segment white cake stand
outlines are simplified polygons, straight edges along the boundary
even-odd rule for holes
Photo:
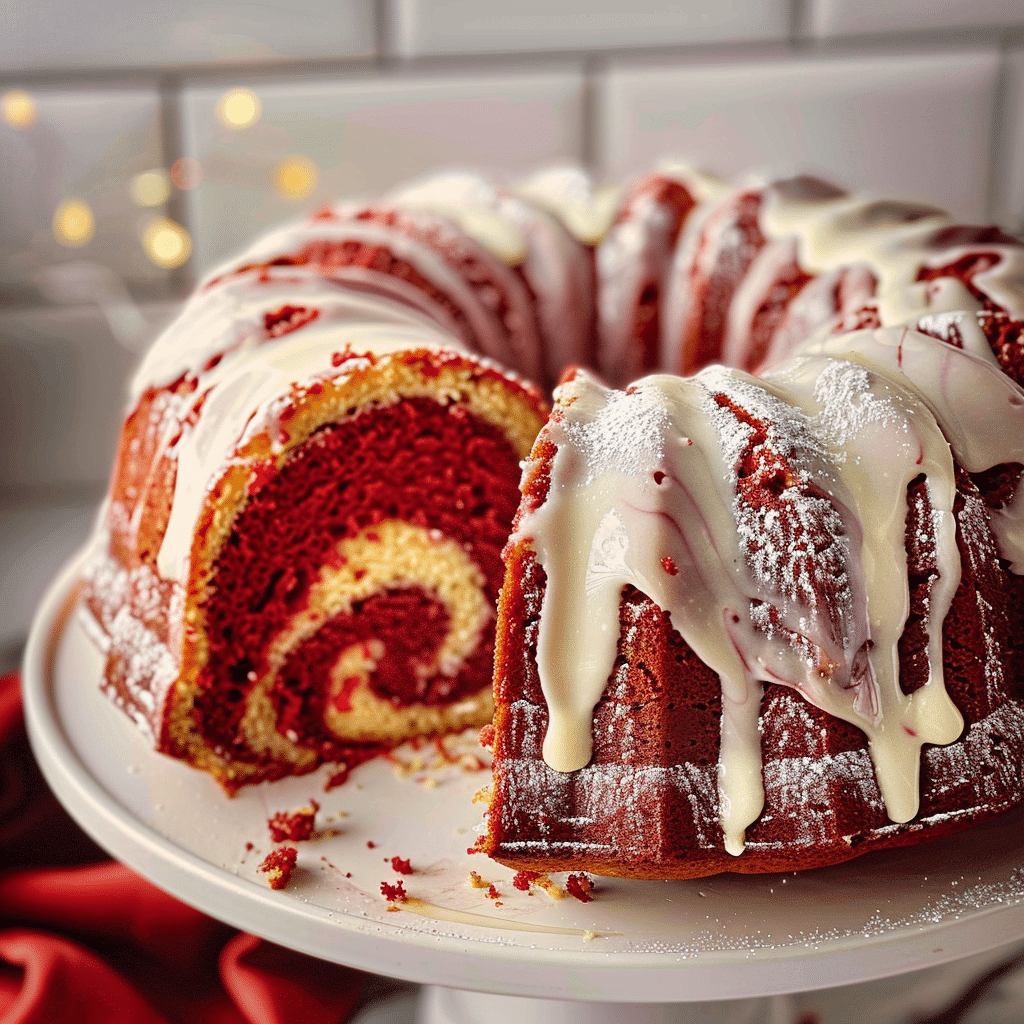
[[[151,751],[136,728],[97,691],[101,660],[76,616],[77,561],[55,581],[39,609],[27,648],[23,681],[27,724],[36,755],[51,788],[76,820],[98,843],[156,885],[218,919],[309,955],[429,986],[418,1017],[423,1024],[510,1019],[507,996],[528,997],[524,1021],[675,1021],[689,1018],[683,1003],[742,1000],[858,982],[928,967],[1024,937],[1024,816],[1016,814],[919,848],[873,854],[836,868],[790,875],[718,877],[690,882],[600,881],[592,903],[515,890],[510,870],[470,854],[482,810],[471,797],[490,780],[486,770],[442,762],[432,747],[398,752],[404,767],[382,758],[359,767],[343,786],[324,792],[327,772],[249,788],[229,800],[208,776]],[[320,802],[317,837],[299,845],[299,868],[285,891],[271,891],[257,867],[273,847],[266,821],[274,811],[298,809],[313,797]],[[380,884],[401,879],[413,900],[396,913],[380,895]],[[498,901],[470,883],[471,870],[497,887]],[[391,868],[392,856],[409,859],[415,872],[403,878]]]

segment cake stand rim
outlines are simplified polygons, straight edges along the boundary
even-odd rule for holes
[[[756,950],[718,950],[687,959],[646,952],[617,955],[484,944],[449,936],[410,935],[397,926],[391,934],[375,935],[348,925],[330,912],[261,887],[198,856],[138,820],[92,773],[72,744],[56,707],[53,694],[56,653],[75,609],[87,548],[81,549],[51,583],[36,612],[23,659],[22,688],[27,732],[44,777],[67,812],[99,845],[157,887],[206,914],[275,943],[318,958],[419,983],[510,995],[609,1002],[697,1002],[778,995],[849,984],[902,974],[981,953],[1024,937],[1024,904],[981,907],[970,916],[828,948],[772,947]]]

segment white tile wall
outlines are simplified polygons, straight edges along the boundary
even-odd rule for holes
[[[189,89],[184,98],[185,150],[204,167],[202,184],[188,195],[196,251],[195,268],[202,271],[252,238],[256,232],[330,198],[349,195],[376,196],[399,183],[442,166],[472,166],[508,174],[521,173],[551,162],[582,159],[583,73],[578,67],[553,71],[506,75],[439,75],[260,84],[254,90],[262,106],[259,120],[244,129],[225,128],[215,113],[226,87]],[[299,156],[316,168],[316,183],[308,195],[288,198],[274,189],[275,172],[285,160]]]
[[[73,4],[59,0],[23,0],[4,4],[3,31],[0,35],[0,67],[7,73],[45,69],[116,68],[187,65],[215,62],[254,62],[284,58],[329,58],[371,54],[375,47],[375,12],[373,0],[270,0],[176,0],[172,4],[158,0],[82,0]]]
[[[998,178],[993,207],[994,214],[1000,221],[1019,233],[1024,234],[1024,48],[1012,52],[1008,55],[1006,72],[1004,102],[998,138]]]
[[[0,90],[8,102],[20,103],[16,115],[0,120],[0,287],[31,284],[41,268],[73,258],[97,260],[133,282],[163,280],[167,274],[146,258],[140,240],[141,220],[164,212],[163,204],[143,211],[131,198],[131,183],[138,173],[165,166],[158,89],[132,85],[61,90]],[[74,246],[59,244],[52,229],[55,212],[67,200],[87,203],[96,227],[90,240]]]
[[[528,51],[576,50],[600,47],[615,48],[745,40],[778,40],[788,37],[790,16],[789,0],[729,0],[723,3],[709,3],[704,0],[678,0],[672,4],[657,0],[633,0],[628,5],[616,0],[450,0],[395,0],[395,34],[398,51],[405,56],[421,54]]]
[[[732,176],[755,168],[778,174],[810,169],[851,187],[937,202],[965,218],[984,218],[988,196],[990,137],[1000,56],[994,49],[948,54],[803,58],[700,66],[613,66],[601,90],[605,115],[598,133],[601,168],[613,179],[635,172],[668,153]]]
[[[1024,25],[1024,6],[1018,0],[884,0],[811,0],[808,9],[808,21],[813,34],[819,36],[834,36],[899,32],[919,32],[932,30]]]
[[[0,314],[0,406],[3,410],[4,442],[0,450],[0,489],[52,487],[56,485],[101,486],[108,479],[115,444],[125,410],[127,381],[138,354],[116,339],[108,319],[95,304],[83,306],[21,309]],[[137,311],[149,337],[169,318],[172,307],[162,304]]]
[[[337,194],[374,193],[440,165],[472,164],[514,175],[554,161],[579,160],[616,179],[666,154],[680,154],[732,175],[754,168],[817,170],[855,187],[932,199],[971,219],[994,215],[1010,227],[1024,229],[1024,6],[1017,0],[608,0],[185,0],[171,4],[148,0],[7,0],[0,18],[0,542],[0,639],[23,629],[44,581],[85,530],[89,506],[106,478],[132,355],[129,349],[166,317],[169,306],[134,307],[128,299],[177,298],[183,283],[265,227]],[[199,160],[206,178],[194,189],[172,188],[168,202],[140,208],[130,194],[134,176],[186,156]],[[194,238],[195,257],[180,271],[161,269],[145,256],[140,233],[162,213],[179,219]],[[95,232],[87,245],[64,247],[52,237],[53,212],[67,199],[84,200],[93,212]],[[245,130],[226,129],[216,118],[217,101],[235,85],[252,88],[262,104],[261,117]],[[18,88],[31,92],[35,121],[14,128],[5,99]],[[294,180],[317,178],[304,194],[282,195],[274,175],[290,157]],[[67,488],[93,497],[67,502]],[[65,494],[55,506],[40,493]]]

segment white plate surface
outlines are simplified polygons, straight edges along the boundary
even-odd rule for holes
[[[910,971],[979,952],[1024,936],[1024,814],[1016,813],[958,836],[908,850],[877,853],[832,869],[786,875],[724,876],[685,883],[601,879],[592,903],[519,892],[511,886],[512,871],[469,853],[481,815],[471,796],[489,781],[488,772],[447,764],[404,773],[382,758],[359,767],[344,785],[324,792],[328,772],[249,788],[229,800],[209,777],[151,751],[133,725],[98,692],[101,661],[74,615],[77,569],[73,563],[54,584],[38,613],[27,650],[24,677],[26,715],[35,753],[52,788],[76,820],[108,851],[165,890],[221,920],[307,954],[416,982],[525,996],[630,1002],[706,1000],[764,995],[844,984]],[[299,845],[299,869],[286,890],[273,892],[256,869],[273,846],[266,821],[277,810],[296,810],[312,798],[320,802],[320,836]],[[389,858],[409,858],[415,871],[403,879],[408,892],[456,918],[444,921],[410,912],[389,912],[379,884],[398,881]],[[498,888],[501,906],[468,883],[473,870]],[[418,754],[430,762],[433,747]]]

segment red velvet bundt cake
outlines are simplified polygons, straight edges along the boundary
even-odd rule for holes
[[[483,849],[503,863],[529,871],[573,870],[656,878],[808,868],[950,831],[1015,805],[1024,795],[1019,766],[1024,755],[1024,511],[1024,390],[1000,370],[983,338],[968,351],[906,327],[828,336],[758,378],[716,365],[689,377],[651,376],[614,392],[581,371],[564,382],[525,472],[522,503],[506,553],[508,570],[499,608],[495,685],[494,782]]]
[[[712,392],[739,485],[731,501],[746,510],[734,585],[747,581],[755,561],[785,560],[778,543],[795,541],[810,575],[748,593],[746,636],[786,638],[776,662],[735,684],[753,692],[774,671],[765,700],[782,710],[765,722],[766,770],[829,750],[863,766],[863,704],[884,690],[877,625],[853,607],[867,592],[867,557],[855,545],[864,521],[827,439],[808,430],[785,452],[755,441],[780,414],[789,425],[822,417],[785,397],[797,344],[853,327],[878,328],[910,322],[951,346],[993,353],[1008,372],[1024,372],[1024,246],[995,229],[962,227],[929,206],[856,198],[811,177],[734,188],[686,167],[665,166],[623,191],[596,187],[577,169],[555,169],[508,188],[467,172],[439,175],[374,201],[337,203],[268,235],[210,276],[141,366],[88,572],[86,605],[108,661],[103,686],[161,749],[211,772],[228,788],[360,757],[405,739],[486,721],[501,552],[518,502],[519,468],[544,420],[541,393],[570,365],[596,367],[611,385],[623,386],[652,371],[689,372],[710,361],[749,371],[780,366],[763,384],[719,370],[677,388]],[[721,667],[635,579],[622,586],[623,661],[596,696],[598,745],[591,768],[564,774],[530,762],[547,710],[529,664],[545,576],[524,533],[568,451],[559,432],[608,433],[609,449],[636,459],[658,441],[661,419],[647,383],[611,400],[594,429],[576,416],[606,393],[581,374],[562,393],[563,406],[536,449],[511,559],[504,655],[499,665],[498,801],[510,817],[492,811],[492,849],[504,858],[512,841],[535,842],[537,828],[563,828],[565,807],[597,807],[613,759],[634,767],[635,807],[661,806],[668,761],[691,780],[692,828],[717,836],[719,720],[739,735],[738,714],[722,714]],[[979,469],[955,448],[957,488],[914,479],[907,494],[911,608],[902,635],[900,685],[911,690],[935,673],[934,604],[949,597],[949,514],[966,559],[946,622],[962,655],[945,666],[946,688],[968,722],[987,721],[1020,679],[1012,621],[1016,578],[1006,573],[983,523],[986,507],[1009,507],[1017,486],[1009,456]],[[730,789],[729,848],[755,849],[761,829],[782,849],[786,811],[771,802],[754,823],[755,786],[746,804]],[[793,650],[850,684],[845,717],[821,696],[836,688],[802,676],[798,687],[828,705],[821,709],[778,682],[793,682]],[[874,837],[863,815],[884,815],[861,767],[855,783],[865,795],[845,834]],[[930,402],[914,385],[895,384],[894,418]],[[666,578],[687,580],[682,553],[666,552],[659,563]],[[626,723],[638,746],[606,746],[617,733],[601,715]],[[594,531],[564,541],[588,563]],[[996,611],[964,611],[972,586]],[[511,637],[519,635],[529,656],[512,672]],[[960,679],[983,650],[995,651],[989,667]],[[849,576],[849,601],[830,580],[833,572]],[[929,528],[939,520],[943,574]],[[827,358],[803,350],[803,373]],[[651,755],[655,727],[672,746]],[[721,481],[708,479],[699,498],[720,493]],[[943,821],[964,821],[976,812],[943,812]],[[607,523],[609,553],[622,539]],[[695,845],[674,831],[679,852]],[[746,745],[754,701],[746,700]],[[814,508],[827,525],[804,522]]]

